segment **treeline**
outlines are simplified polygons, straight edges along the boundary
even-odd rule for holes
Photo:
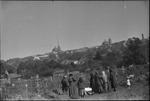
[[[5,65],[4,61],[3,64],[3,68],[7,69],[9,73],[15,72],[22,75],[25,78],[30,78],[30,77],[35,75],[38,74],[41,76],[52,76],[54,71],[61,70],[59,69],[63,69],[66,71],[65,72],[77,70],[78,71],[84,72],[88,69],[91,70],[98,69],[96,70],[103,68],[101,67],[112,66],[121,67],[122,65],[127,66],[131,65],[131,64],[135,65],[139,65],[146,64],[149,62],[149,39],[139,40],[141,39],[137,38],[133,37],[134,38],[130,38],[126,41],[123,41],[111,44],[103,44],[97,48],[90,49],[86,52],[81,52],[67,53],[63,52],[58,54],[59,59],[56,59],[55,55],[53,55],[53,60],[51,56],[52,54],[47,58],[43,60],[35,60],[31,59],[27,61],[23,62],[20,62],[17,68],[18,69],[15,69],[9,65]],[[85,63],[76,65],[72,62],[68,64],[61,64],[62,60],[63,62],[65,60],[70,60],[85,61],[83,62]]]
[[[118,67],[124,65],[124,66],[128,66],[132,64],[134,65],[138,65],[147,64],[149,61],[149,39],[139,40],[141,39],[137,38],[133,37],[134,38],[130,38],[125,42],[122,41],[122,42],[111,44],[113,45],[108,45],[107,50],[106,49],[107,48],[103,48],[98,51],[96,55],[96,60],[101,60],[103,65],[116,65]],[[102,57],[102,52],[104,52],[106,56]],[[105,52],[104,51],[105,49]]]

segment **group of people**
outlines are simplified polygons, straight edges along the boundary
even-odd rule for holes
[[[108,67],[106,71],[102,71],[102,73],[96,73],[98,72],[92,73],[91,72],[90,83],[90,87],[92,90],[93,95],[95,93],[96,93],[100,94],[104,92],[110,92],[111,88],[113,88],[113,91],[116,91],[116,77],[115,73],[110,69]],[[81,98],[84,97],[85,93],[85,83],[82,77],[79,78],[79,80],[76,80],[72,74],[70,74],[68,80],[66,76],[64,76],[61,82],[62,86],[62,90],[64,94],[67,94],[69,90],[69,97],[75,99],[75,98],[79,98],[80,95]]]
[[[90,87],[91,87],[93,92],[96,93],[100,93],[98,94],[105,92],[110,92],[112,87],[114,92],[115,90],[116,92],[116,85],[117,87],[116,82],[116,76],[114,72],[110,69],[109,70],[109,66],[106,71],[102,71],[101,75],[98,75],[97,71],[95,74],[91,74],[90,83]]]
[[[79,98],[79,96],[84,97],[84,90],[85,86],[84,81],[82,77],[80,77],[78,81],[74,78],[72,74],[70,74],[68,80],[66,76],[64,76],[61,82],[62,86],[62,90],[64,94],[68,94],[68,90],[69,92],[69,97],[73,99]]]

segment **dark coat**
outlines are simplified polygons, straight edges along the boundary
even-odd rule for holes
[[[68,83],[66,79],[62,79],[61,83],[63,88],[64,88],[68,87]]]
[[[110,74],[110,78],[111,86],[112,88],[116,88],[117,83],[116,78],[116,76],[114,72],[111,72]]]
[[[95,82],[95,87],[98,88],[94,90],[96,91],[94,92],[99,93],[103,92],[102,82],[102,78],[100,76],[96,75],[94,76]]]
[[[76,84],[76,80],[74,78],[70,78],[68,79],[69,85],[69,94],[70,98],[71,98],[75,99],[79,97],[78,94],[78,89]]]
[[[79,78],[78,85],[78,91],[80,96],[82,96],[84,93],[83,94],[85,86],[84,82],[82,78]]]
[[[84,81],[79,79],[78,84],[78,88],[80,89],[84,89],[85,87]]]
[[[91,86],[93,93],[95,90],[95,82],[93,74],[91,74],[90,83],[90,88]]]

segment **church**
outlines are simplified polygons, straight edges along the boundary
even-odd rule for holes
[[[53,49],[52,48],[52,53],[58,53],[62,52],[60,45],[59,47],[59,42],[57,48],[55,45]]]
[[[111,45],[112,43],[112,39],[109,37],[108,41],[104,40],[102,44],[104,45],[108,44],[106,45]]]

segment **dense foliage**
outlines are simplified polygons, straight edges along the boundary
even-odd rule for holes
[[[146,40],[142,42],[143,41],[138,38],[134,38],[136,37],[128,39],[127,44],[127,46],[124,52],[123,61],[125,66],[126,65],[135,64],[135,65],[146,64],[149,60],[149,40]]]

